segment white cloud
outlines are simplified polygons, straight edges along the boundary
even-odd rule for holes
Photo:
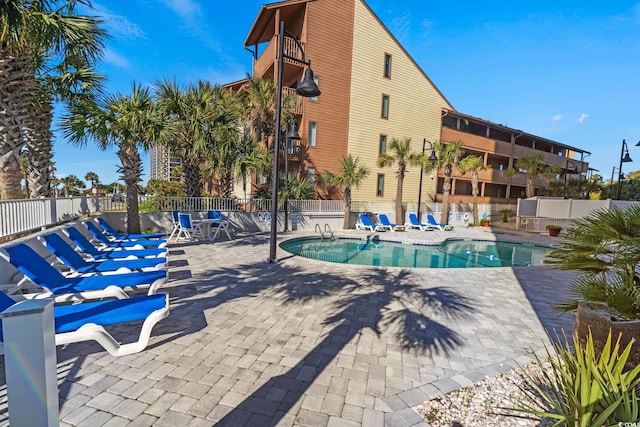
[[[104,53],[104,62],[106,63],[122,69],[127,69],[130,67],[130,63],[127,58],[119,54],[111,49],[107,48]]]
[[[177,15],[181,17],[185,21],[192,22],[202,15],[202,11],[200,5],[196,1],[192,0],[162,0],[163,3]]]
[[[552,117],[553,122],[554,121],[557,121],[562,120],[563,116],[564,115],[558,114],[557,114]]]
[[[422,21],[421,28],[421,38],[425,38],[431,34],[433,26],[433,21],[429,20],[430,19],[426,19]]]
[[[588,116],[588,114],[584,113],[583,112],[577,120],[580,124],[582,124]]]
[[[98,15],[103,22],[102,25],[111,37],[116,38],[134,40],[145,39],[146,35],[136,23],[130,21],[124,16],[112,13],[105,8],[94,3],[94,8],[89,14],[94,15]]]
[[[403,41],[408,39],[411,32],[411,22],[409,14],[406,13],[401,16],[393,18],[389,26],[391,33],[395,35],[398,40]]]

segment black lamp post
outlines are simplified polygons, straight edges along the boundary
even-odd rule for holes
[[[419,189],[417,215],[418,222],[421,222],[420,215],[421,199],[422,185],[423,179],[424,165],[422,165],[420,170]],[[422,155],[424,158],[425,147],[426,143],[428,142],[431,150],[431,154],[428,160],[435,163],[438,159],[435,153],[435,149],[432,143],[425,139],[427,138],[423,139],[422,151]],[[396,218],[396,223],[398,220]]]
[[[613,183],[615,172],[618,169],[614,166],[612,169],[612,173],[610,181],[610,191],[609,198],[612,199],[613,199]]]
[[[307,66],[305,71],[303,80],[297,86],[296,91],[298,95],[305,97],[312,97],[319,96],[321,92],[315,82],[311,68],[310,61],[305,60],[305,54],[301,44],[297,38],[285,30],[285,23],[281,20],[278,53],[278,69],[277,84],[274,147],[273,151],[274,155],[272,177],[271,223],[270,238],[270,250],[268,262],[276,262],[277,242],[277,217],[279,157],[280,146],[282,99],[283,74],[284,58]],[[302,59],[288,55],[284,53],[284,41],[285,37],[291,38],[297,45],[302,55]]]
[[[285,232],[289,231],[288,224],[288,204],[289,184],[288,180],[289,174],[289,156],[291,153],[289,142],[295,140],[300,140],[301,138],[298,132],[296,122],[292,120],[289,123],[288,130],[285,139],[285,184],[284,215],[284,230]]]
[[[617,194],[616,198],[619,200],[621,197],[621,183],[623,175],[622,172],[622,163],[632,162],[633,160],[629,157],[628,147],[625,140],[623,138],[619,165],[618,170],[618,177]],[[640,147],[640,141],[635,145]]]
[[[578,172],[579,171],[577,165],[568,159],[566,159],[565,171],[564,176],[564,184],[566,188],[567,178],[568,167],[570,163],[571,164],[574,172]]]

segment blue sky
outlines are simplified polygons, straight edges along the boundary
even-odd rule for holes
[[[633,163],[623,164],[623,172],[640,170],[640,147],[634,146],[640,139],[640,2],[618,0],[614,2],[574,0],[525,2],[477,1],[440,2],[420,0],[368,0],[369,5],[458,111],[584,149],[593,153],[586,161],[608,180],[619,161],[622,140],[626,138]],[[243,42],[263,2],[259,0],[138,0],[132,1],[102,0],[93,2],[110,36],[100,71],[108,77],[107,92],[129,93],[132,80],[146,85],[166,76],[183,84],[203,79],[222,84],[244,78],[251,69],[251,54],[243,49]],[[83,148],[69,145],[59,135],[54,144],[54,158],[59,176],[73,174],[83,179],[88,171],[96,172],[104,184],[116,181],[119,161],[113,151],[103,152],[90,145]],[[148,170],[148,158],[145,154],[145,174]]]

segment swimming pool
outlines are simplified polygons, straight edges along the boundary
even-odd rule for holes
[[[406,244],[375,239],[366,240],[343,238],[333,240],[312,237],[308,238],[296,238],[280,243],[282,249],[295,255],[318,260],[344,264],[392,267],[427,268],[470,268],[532,266],[542,265],[549,248],[542,246],[524,243],[450,239],[438,245]]]

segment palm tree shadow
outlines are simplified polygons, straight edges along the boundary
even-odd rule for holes
[[[393,273],[381,269],[359,276],[357,280],[333,276],[330,281],[328,275],[315,275],[316,290],[311,291],[292,280],[283,283],[276,290],[283,302],[289,302],[323,297],[339,291],[332,311],[322,324],[332,328],[316,346],[312,349],[294,366],[285,373],[271,378],[219,421],[218,425],[248,425],[253,416],[264,416],[270,419],[271,426],[277,424],[301,397],[315,380],[338,355],[345,345],[353,340],[366,329],[372,330],[376,336],[391,333],[403,349],[416,351],[420,353],[448,353],[461,344],[461,340],[455,332],[436,320],[432,316],[454,319],[467,318],[474,310],[472,303],[465,297],[444,288],[427,288],[417,283],[410,269]],[[326,285],[333,280],[340,286]]]

